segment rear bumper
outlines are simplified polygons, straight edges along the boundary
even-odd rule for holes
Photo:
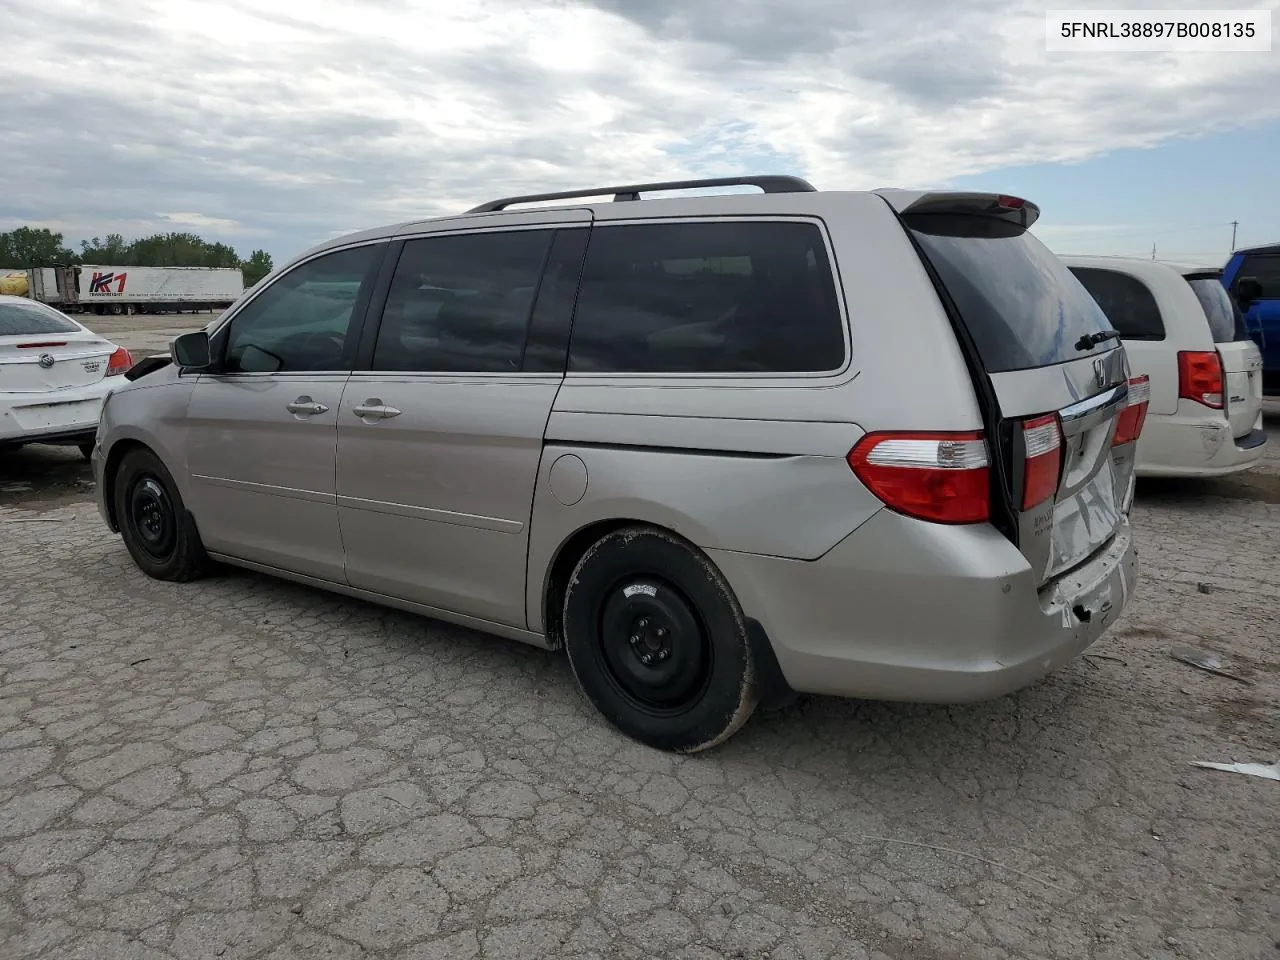
[[[1260,413],[1250,433],[1234,439],[1225,417],[1195,417],[1149,415],[1138,443],[1136,472],[1139,476],[1158,477],[1207,477],[1228,475],[1248,469],[1261,459],[1266,449],[1267,438]]]
[[[0,444],[20,442],[62,441],[80,438],[91,439],[96,430],[105,398],[123,378],[114,377],[83,387],[44,392],[0,392]]]
[[[821,559],[809,562],[722,551],[709,551],[735,590],[747,615],[758,620],[768,635],[785,679],[798,692],[876,699],[952,703],[991,699],[1027,686],[1074,658],[1097,640],[1118,617],[1128,601],[1136,579],[1136,552],[1127,520],[1107,547],[1083,566],[1039,591],[1023,555],[991,526],[945,526],[920,522],[883,509]]]

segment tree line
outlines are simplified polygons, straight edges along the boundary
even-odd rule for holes
[[[79,253],[65,246],[64,235],[47,229],[23,226],[0,234],[0,269],[26,269],[34,267],[84,263],[117,266],[175,266],[240,268],[246,287],[254,285],[272,270],[272,258],[265,250],[256,249],[243,260],[232,246],[218,242],[210,242],[192,233],[163,233],[126,241],[122,235],[114,234],[81,242]]]

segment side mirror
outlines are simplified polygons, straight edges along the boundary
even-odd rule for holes
[[[1247,310],[1252,303],[1261,298],[1263,291],[1260,281],[1253,277],[1241,277],[1235,284],[1234,291],[1237,302],[1242,310]]]
[[[170,352],[175,364],[181,368],[201,370],[209,367],[211,363],[210,341],[208,335],[204,330],[181,335],[172,342]]]

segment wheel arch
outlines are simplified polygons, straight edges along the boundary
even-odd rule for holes
[[[582,557],[595,542],[612,532],[630,526],[652,526],[676,537],[675,532],[658,524],[634,518],[611,518],[593,521],[578,528],[562,540],[545,569],[540,593],[541,603],[542,628],[550,649],[558,650],[563,648],[562,618],[564,595],[570,576]]]
[[[109,528],[116,533],[120,532],[119,519],[116,514],[115,491],[117,476],[121,462],[130,451],[137,449],[143,449],[159,456],[151,447],[137,438],[125,437],[112,444],[107,452],[102,475],[102,488],[101,495]]]
[[[540,593],[543,631],[550,649],[561,650],[564,644],[562,619],[565,593],[571,576],[578,563],[594,543],[613,532],[629,527],[642,527],[656,530],[675,540],[697,555],[720,576],[743,610],[756,667],[760,704],[764,709],[776,709],[794,700],[797,695],[787,682],[780,668],[769,637],[761,624],[750,615],[750,607],[736,593],[728,578],[711,557],[696,544],[670,527],[658,522],[633,517],[598,520],[584,524],[563,539],[546,568]]]
[[[138,432],[131,428],[112,439],[106,452],[102,475],[103,488],[101,492],[107,513],[108,523],[113,532],[119,532],[119,519],[115,514],[115,484],[120,465],[124,457],[133,450],[143,449],[155,456],[167,470],[185,504],[189,505],[188,490],[183,473],[174,469],[175,457],[145,431]],[[188,505],[183,510],[190,516],[192,511]]]

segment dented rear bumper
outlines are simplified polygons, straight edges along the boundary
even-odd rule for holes
[[[783,675],[796,691],[849,697],[924,702],[963,702],[994,698],[1029,685],[1081,654],[1115,623],[1130,598],[1137,576],[1136,553],[1130,523],[1125,519],[1112,539],[1087,562],[1038,590],[1026,558],[990,525],[947,526],[922,522],[883,509],[822,558],[807,562],[724,551],[709,551],[735,590],[747,615],[758,620],[768,635]]]

